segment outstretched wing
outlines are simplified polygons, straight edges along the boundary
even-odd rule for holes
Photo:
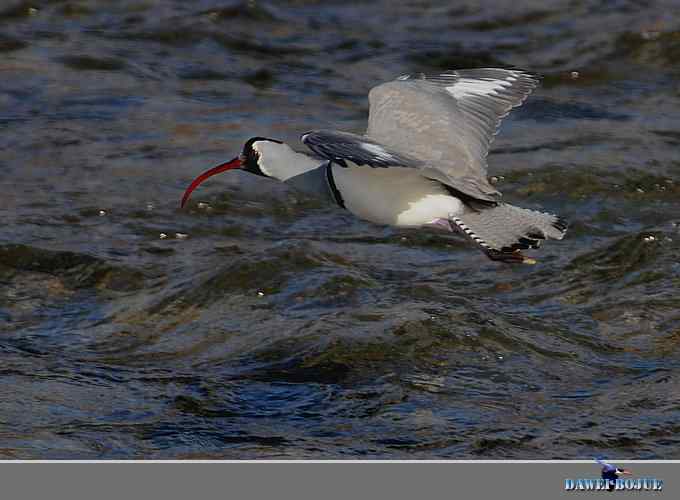
[[[399,152],[368,137],[345,132],[326,130],[320,130],[304,133],[301,137],[301,141],[323,159],[330,160],[344,167],[350,162],[356,165],[372,168],[417,168],[424,177],[438,181],[455,189],[475,199],[495,202],[500,194],[491,186],[485,191],[481,183],[477,178],[464,176],[452,177],[440,168],[404,153]]]
[[[425,161],[437,168],[453,179],[464,178],[468,184],[473,183],[481,195],[495,192],[486,179],[488,150],[502,120],[512,108],[520,105],[538,84],[537,77],[524,71],[487,68],[451,71],[438,75],[406,75],[372,89],[369,94],[370,107],[369,122],[366,136],[386,146]]]
[[[606,462],[604,459],[599,458],[595,461],[599,464],[603,466],[603,472],[607,471],[609,472],[618,470],[618,468],[614,465]]]
[[[318,155],[325,159],[333,161],[343,166],[349,161],[360,166],[364,165],[373,168],[404,167],[417,168],[421,166],[423,162],[392,150],[371,139],[351,133],[327,130],[319,130],[305,133],[301,137],[302,142]]]

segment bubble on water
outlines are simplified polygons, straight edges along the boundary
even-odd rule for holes
[[[260,291],[258,291],[257,294],[259,297],[263,297],[265,295],[264,292]]]
[[[159,238],[161,239],[165,239],[169,236],[165,233],[160,233]]]
[[[573,79],[578,79],[580,75],[578,71],[573,71],[570,73],[570,77]]]
[[[108,213],[104,210],[99,210],[98,215],[100,216],[104,216]]]
[[[197,208],[202,209],[206,209],[210,208],[210,205],[207,203],[204,202],[200,202],[197,204]]]
[[[637,187],[636,190],[636,192],[641,193],[645,193],[644,189],[640,188],[642,187]]]
[[[185,233],[181,233],[177,232],[176,234],[175,232],[175,237],[178,239],[182,240],[187,239],[189,235]]]
[[[147,211],[152,211],[155,207],[153,203],[152,202],[148,202],[147,201],[146,206]]]
[[[656,240],[657,239],[653,236],[652,235],[645,237],[642,239],[646,242],[652,242]]]

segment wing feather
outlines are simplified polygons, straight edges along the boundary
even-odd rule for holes
[[[514,108],[522,104],[527,97],[538,84],[538,77],[525,71],[488,68],[477,69],[450,71],[437,75],[406,75],[372,89],[369,95],[370,105],[369,124],[366,135],[400,151],[408,152],[425,161],[432,160],[438,167],[454,177],[462,173],[468,177],[476,176],[484,183],[487,169],[486,159],[490,145],[504,117]]]
[[[400,167],[420,168],[423,176],[434,179],[476,199],[493,202],[498,201],[500,194],[488,181],[486,159],[490,145],[504,117],[515,107],[520,105],[538,84],[538,79],[526,71],[485,68],[478,69],[450,71],[437,75],[406,75],[372,89],[369,94],[370,108],[368,129],[365,136],[336,131],[320,130],[304,134],[301,139],[313,152],[326,159],[344,166],[346,161],[375,168]]]
[[[345,167],[345,161],[350,161],[355,164],[361,166],[365,165],[373,168],[404,167],[418,168],[422,165],[420,161],[386,147],[379,143],[362,136],[345,132],[326,130],[309,131],[301,136],[301,141],[318,155],[325,159],[333,161]]]

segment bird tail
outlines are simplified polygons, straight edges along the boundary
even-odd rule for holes
[[[457,227],[461,232],[484,251],[491,259],[512,262],[536,263],[533,259],[528,259],[519,252],[524,249],[538,248],[542,240],[549,239],[562,239],[567,229],[567,223],[556,215],[518,207],[503,203],[494,206],[477,210],[467,209],[464,213],[451,218],[451,223]]]

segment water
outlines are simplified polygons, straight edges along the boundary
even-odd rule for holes
[[[0,458],[517,458],[678,458],[680,407],[680,211],[680,14],[673,1],[451,2],[184,1],[5,1],[0,8],[0,373]],[[373,226],[287,190],[283,186],[239,172],[216,177],[196,191],[188,211],[177,208],[184,188],[196,174],[235,155],[246,138],[259,134],[296,143],[300,133],[318,127],[363,132],[369,87],[404,73],[490,65],[517,66],[544,73],[543,86],[505,121],[488,161],[508,202],[561,213],[572,224],[565,240],[544,245],[534,266],[505,266],[489,261],[457,237]]]

